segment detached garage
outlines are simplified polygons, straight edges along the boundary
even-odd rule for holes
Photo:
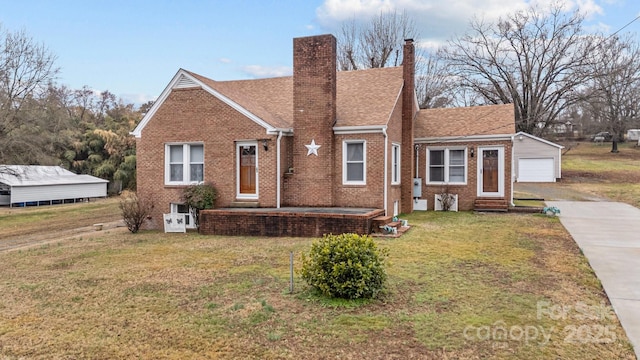
[[[514,154],[514,172],[517,182],[554,182],[561,177],[561,151],[565,147],[527,133],[520,132],[515,135],[513,148]]]
[[[91,198],[106,197],[108,181],[89,175],[79,175],[57,166],[32,166],[0,165],[0,205],[19,206],[31,206],[67,203],[85,200]]]

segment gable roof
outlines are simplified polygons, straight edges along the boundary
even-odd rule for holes
[[[424,109],[420,110],[416,118],[414,129],[414,135],[416,139],[425,139],[455,137],[480,137],[494,135],[515,134],[515,118],[513,104],[505,104],[503,105],[492,105],[468,107],[450,108]]]
[[[226,81],[216,81],[184,69],[180,69],[145,116],[131,134],[140,137],[143,129],[174,88],[201,88],[223,101],[266,129],[268,134],[279,130],[292,131],[293,123],[293,76],[261,79]],[[401,67],[337,72],[336,117],[336,127],[382,126],[387,124],[402,91],[403,81]]]
[[[12,165],[1,165],[0,182],[13,187],[26,186],[57,185],[67,185],[93,183],[108,183],[107,180],[84,174],[79,175],[58,166]]]
[[[538,141],[551,146],[556,147],[560,149],[564,149],[564,146],[555,143],[544,139],[525,132],[519,131],[521,132],[516,133],[516,137],[524,136],[536,141]]]

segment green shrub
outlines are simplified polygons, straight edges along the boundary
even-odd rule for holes
[[[209,209],[214,208],[215,202],[218,196],[216,188],[212,184],[208,183],[204,184],[191,185],[183,189],[182,199],[187,206],[193,210],[195,224],[199,229],[200,210]]]
[[[301,274],[303,279],[311,286],[328,296],[333,297],[351,299],[376,297],[384,288],[387,277],[385,268],[388,249],[378,249],[372,238],[368,235],[346,234],[339,235],[326,235],[312,244],[308,257],[302,254],[302,265]]]

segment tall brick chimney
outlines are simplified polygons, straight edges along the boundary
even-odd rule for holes
[[[413,210],[413,196],[412,196],[414,172],[414,132],[413,128],[415,112],[414,108],[415,90],[415,52],[413,39],[406,39],[403,49],[403,75],[404,83],[402,97],[402,122],[401,173],[402,184],[401,187],[401,212],[410,214]]]
[[[294,172],[289,191],[294,191],[291,206],[333,206],[334,161],[333,136],[333,127],[336,116],[336,40],[333,35],[320,35],[293,39],[294,70],[293,75],[293,160]],[[320,146],[315,153],[309,154],[309,149],[305,146],[313,143]]]

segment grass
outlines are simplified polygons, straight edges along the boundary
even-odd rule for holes
[[[590,143],[580,143],[563,156],[563,176],[572,188],[616,201],[624,202],[640,208],[640,149],[632,143],[622,143],[618,145],[619,153],[610,153],[611,145],[597,145]]]
[[[614,314],[589,319],[576,310],[579,305],[609,310],[607,298],[584,257],[556,218],[534,215],[453,213],[429,212],[406,216],[414,228],[399,239],[379,240],[379,245],[390,249],[389,285],[381,299],[352,302],[322,298],[295,277],[295,292],[289,295],[289,251],[296,253],[295,269],[299,270],[301,253],[309,250],[313,238],[245,238],[145,232],[137,234],[104,234],[21,251],[0,253],[0,358],[158,358],[273,359],[296,358],[434,358],[453,359],[634,358],[632,349]],[[569,310],[566,317],[554,316],[562,306]],[[605,328],[616,337],[597,332]],[[547,342],[542,333],[551,335]]]
[[[10,208],[6,207],[0,208],[0,240],[9,239],[19,236],[40,234],[46,232],[63,231],[85,226],[90,226],[95,223],[110,221],[115,221],[121,219],[120,211],[118,206],[119,198],[93,200],[89,203],[82,203],[20,208]]]

